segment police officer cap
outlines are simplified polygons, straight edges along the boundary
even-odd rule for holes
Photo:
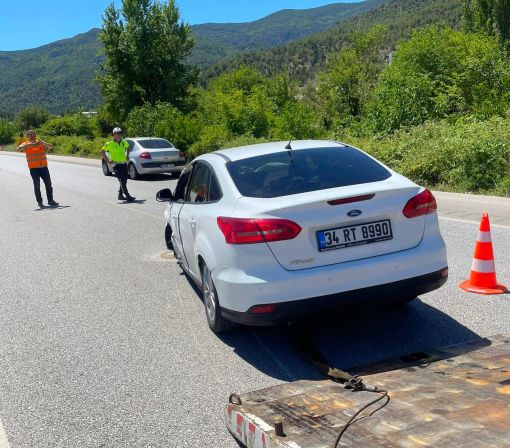
[[[112,132],[112,134],[122,133],[122,129],[119,127],[115,127]]]

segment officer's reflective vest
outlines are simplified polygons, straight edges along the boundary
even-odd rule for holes
[[[46,154],[45,147],[41,142],[37,146],[33,146],[29,148],[25,148],[24,150],[26,157],[29,169],[36,168],[47,167],[47,159]]]

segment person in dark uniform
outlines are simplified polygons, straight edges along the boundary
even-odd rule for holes
[[[105,144],[100,154],[102,159],[107,163],[112,163],[114,172],[119,181],[118,200],[125,200],[129,202],[132,202],[136,199],[130,195],[127,188],[128,173],[127,168],[127,163],[129,159],[129,153],[130,151],[128,143],[123,139],[121,128],[117,127],[112,130],[113,139]],[[108,159],[107,153],[110,155]]]

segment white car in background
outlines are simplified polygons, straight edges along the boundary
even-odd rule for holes
[[[406,302],[445,284],[448,274],[446,248],[439,229],[435,200],[432,193],[393,171],[360,150],[345,144],[328,141],[294,141],[263,144],[217,151],[197,157],[182,173],[174,193],[167,189],[158,192],[157,200],[170,202],[165,210],[167,246],[173,249],[183,269],[202,289],[207,321],[214,333],[231,329],[234,322],[251,325],[265,325],[291,321],[315,313],[326,313],[332,309],[349,305],[365,307],[374,304]]]
[[[185,154],[174,146],[172,143],[165,139],[152,137],[137,137],[135,138],[126,138],[130,149],[130,155],[128,163],[128,176],[133,180],[141,176],[148,174],[157,174],[166,173],[179,174],[184,168],[186,164]],[[113,171],[112,166],[103,161],[102,166],[103,172],[105,176],[111,175]]]

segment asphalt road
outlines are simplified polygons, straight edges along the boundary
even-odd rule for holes
[[[117,180],[103,176],[98,161],[52,157],[49,164],[59,209],[37,209],[25,160],[17,155],[0,153],[0,249],[1,263],[0,292],[0,447],[238,447],[224,427],[223,411],[231,391],[240,393],[299,379],[318,378],[315,370],[294,351],[287,327],[245,328],[219,338],[208,330],[200,297],[175,262],[165,256],[163,240],[163,205],[153,199],[158,189],[175,186],[175,179],[165,175],[127,183],[137,203],[127,204],[116,202]],[[316,343],[332,364],[345,369],[391,357],[500,333],[510,334],[510,295],[482,296],[463,293],[456,285],[468,275],[481,212],[491,212],[498,279],[510,284],[510,199],[437,193],[441,227],[449,252],[450,280],[441,290],[425,295],[404,308],[381,311],[368,309],[308,324]]]

